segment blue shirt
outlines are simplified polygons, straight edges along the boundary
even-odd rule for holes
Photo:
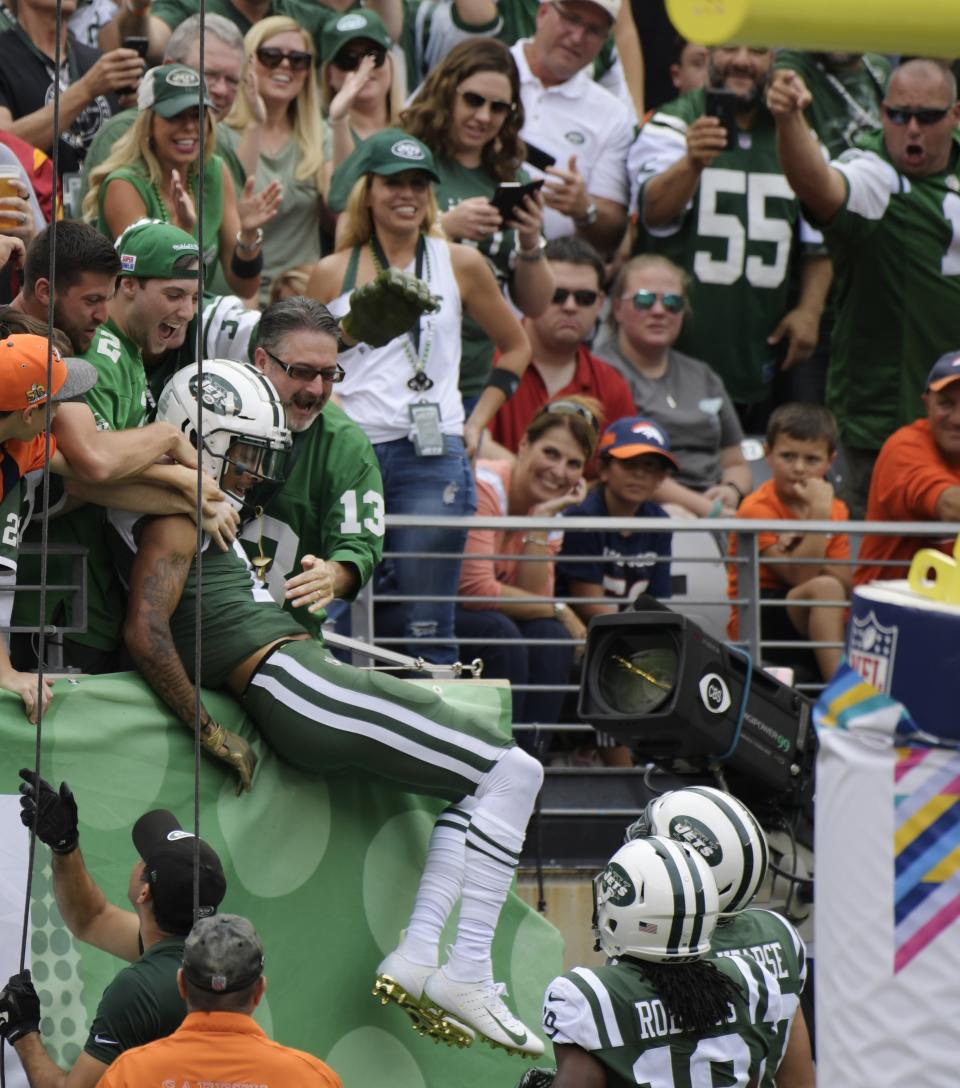
[[[562,548],[556,564],[556,592],[558,596],[571,596],[568,583],[576,581],[602,586],[605,597],[634,599],[644,593],[660,598],[670,598],[670,575],[671,533],[636,532],[625,535],[619,531],[565,532]],[[565,511],[563,516],[609,517],[601,486],[591,492],[584,502]],[[666,511],[655,502],[644,502],[633,514],[637,517],[668,517]],[[593,556],[616,557],[615,561],[601,562]],[[666,558],[667,562],[655,562],[660,558]]]

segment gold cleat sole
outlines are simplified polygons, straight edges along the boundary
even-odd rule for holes
[[[488,1046],[492,1049],[505,1051],[508,1055],[520,1057],[525,1060],[533,1061],[543,1056],[529,1053],[521,1048],[502,1043],[491,1038],[478,1029],[470,1028],[474,1033],[474,1038]],[[432,1003],[419,1005],[421,1011],[448,1024],[454,1023],[451,1018],[452,1014],[448,1013],[439,1006]]]
[[[435,1043],[441,1043],[463,1049],[473,1044],[474,1035],[444,1015],[438,1008],[424,1004],[410,994],[394,979],[386,975],[379,975],[376,979],[372,993],[384,1005],[394,1003],[408,1016],[415,1031],[422,1036],[432,1038]]]

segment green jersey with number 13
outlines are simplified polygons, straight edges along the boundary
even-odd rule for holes
[[[760,108],[754,128],[738,133],[736,148],[721,153],[701,174],[694,199],[678,220],[650,230],[643,223],[643,188],[647,182],[670,168],[686,154],[686,128],[705,113],[705,92],[701,89],[687,94],[660,108],[641,130],[627,161],[633,186],[639,185],[637,252],[661,253],[692,275],[691,310],[675,348],[707,363],[721,376],[733,401],[748,404],[764,399],[776,370],[776,349],[766,341],[789,308],[795,260],[801,251],[822,253],[822,238],[802,220],[800,206],[778,163],[773,120],[766,109]]]
[[[284,580],[300,572],[303,555],[311,554],[320,559],[354,565],[358,574],[357,589],[367,582],[382,554],[385,524],[383,490],[378,462],[368,439],[361,430],[337,405],[328,402],[321,414],[306,431],[294,435],[294,444],[288,464],[288,477],[279,489],[262,496],[263,512],[245,525],[240,538],[251,561],[262,554],[272,560],[264,577],[274,600],[286,606]],[[305,605],[295,610],[298,620],[318,637],[325,614],[322,610],[311,615]]]

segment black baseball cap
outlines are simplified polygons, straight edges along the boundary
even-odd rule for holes
[[[230,913],[198,920],[191,930],[184,945],[183,962],[184,975],[194,986],[209,992],[226,994],[244,989],[257,980],[262,973],[264,960],[263,945],[252,924],[245,918]]]
[[[188,934],[193,924],[194,855],[197,846],[199,854],[199,914],[201,918],[213,915],[226,893],[226,879],[219,857],[210,845],[183,829],[176,817],[167,810],[153,810],[140,817],[134,826],[132,833],[133,842],[146,867],[145,876],[151,888],[155,916],[161,930],[175,934]]]

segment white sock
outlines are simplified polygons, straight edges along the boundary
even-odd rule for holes
[[[515,873],[527,826],[543,776],[541,764],[518,748],[512,748],[500,759],[478,790],[479,801],[467,831],[462,899],[456,940],[444,969],[449,977],[458,981],[484,981],[492,978],[491,948],[498,919]]]
[[[434,826],[423,871],[410,920],[398,950],[402,955],[416,963],[435,965],[439,963],[439,944],[442,930],[461,892],[464,877],[465,837],[471,817],[479,802],[475,796],[469,796],[441,812]]]

